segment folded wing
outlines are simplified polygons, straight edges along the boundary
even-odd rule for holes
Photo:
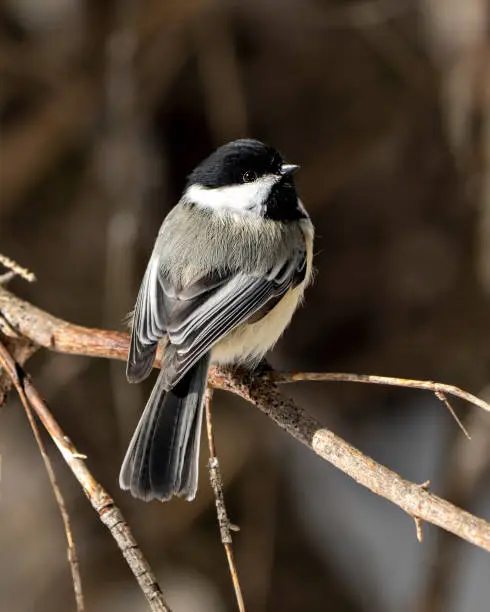
[[[264,274],[253,275],[242,272],[220,272],[201,278],[186,286],[177,286],[163,272],[157,257],[152,256],[140,289],[135,309],[127,371],[128,379],[132,381],[140,381],[148,375],[152,367],[158,342],[166,337],[168,342],[165,351],[165,387],[172,388],[199,359],[215,344],[232,330],[258,312],[272,300],[276,300],[304,280],[306,272],[306,251],[298,251],[278,263]]]

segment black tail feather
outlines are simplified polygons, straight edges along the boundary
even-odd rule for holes
[[[119,480],[121,488],[130,490],[131,494],[146,501],[153,499],[165,501],[176,495],[192,500],[196,495],[198,479],[198,463],[204,399],[209,367],[209,357],[206,355],[197,362],[174,388],[167,391],[164,384],[165,378],[163,371],[159,375],[147,404],[136,429],[123,462]]]

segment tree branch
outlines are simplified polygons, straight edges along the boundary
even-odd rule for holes
[[[214,493],[218,524],[220,532],[221,541],[225,550],[234,589],[239,612],[245,612],[245,605],[243,597],[234,555],[232,544],[232,528],[225,505],[223,487],[223,482],[218,458],[216,452],[212,419],[212,403],[213,389],[209,386],[206,390],[205,409],[206,424],[209,452],[208,468],[211,487]]]
[[[392,386],[405,387],[432,391],[442,402],[446,401],[439,396],[450,395],[464,400],[486,411],[490,411],[490,404],[478,397],[452,385],[430,381],[417,380],[385,376],[344,373],[299,372],[298,372],[273,372],[269,376],[273,382],[282,383],[290,383],[302,381],[347,382]]]
[[[11,259],[0,253],[0,264],[9,270],[10,272],[6,274],[0,276],[0,283],[5,284],[5,280],[11,280],[11,275],[15,276],[17,275],[19,276],[28,282],[33,282],[37,279],[34,274],[24,267],[20,266],[18,263]]]
[[[377,463],[308,415],[290,399],[283,396],[268,375],[256,376],[237,371],[233,372],[212,368],[209,381],[212,386],[234,392],[256,406],[283,429],[318,455],[370,490],[397,505],[411,516],[434,524],[490,552],[490,524],[461,509],[433,494],[420,485],[407,481],[394,472]],[[0,287],[0,330],[9,336],[21,335],[42,346],[60,352],[110,358],[126,359],[128,347],[128,334],[87,328],[68,323],[52,316],[19,299]],[[399,386],[408,386],[405,381],[401,378]],[[448,387],[442,391],[449,393]]]
[[[15,386],[28,414],[31,406],[56,444],[63,457],[82,487],[83,490],[101,521],[109,530],[119,547],[121,552],[137,580],[140,587],[154,612],[172,612],[166,604],[159,586],[150,566],[143,555],[126,522],[121,512],[109,495],[96,480],[88,469],[84,461],[85,457],[79,453],[71,441],[64,433],[29,377],[12,357],[4,344],[0,340],[0,362]],[[77,595],[77,604],[80,600],[78,594],[79,582],[75,581],[75,588]]]
[[[67,556],[71,571],[77,612],[84,612],[85,608],[77,551],[71,527],[71,522],[65,501],[58,484],[51,461],[47,453],[45,445],[41,437],[37,423],[34,418],[32,410],[19,378],[17,368],[19,365],[9,353],[7,348],[4,344],[0,342],[0,363],[5,371],[10,374],[12,383],[16,388],[24,408],[40,452],[42,458],[59,508],[65,531],[67,542]],[[13,370],[14,366],[16,371]]]

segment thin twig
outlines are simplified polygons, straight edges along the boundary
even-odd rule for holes
[[[343,373],[316,373],[312,372],[308,373],[282,373],[275,372],[266,374],[275,382],[280,383],[288,383],[301,381],[317,381],[350,382],[387,385],[415,388],[433,391],[435,395],[446,407],[455,421],[466,437],[470,440],[471,437],[467,429],[457,415],[445,394],[450,394],[463,399],[484,409],[490,412],[490,405],[476,397],[454,386],[430,381],[424,381],[380,376]]]
[[[416,531],[416,536],[419,543],[423,543],[423,523],[420,517],[416,515],[412,515],[413,520],[414,519]],[[430,479],[418,485],[422,490],[428,491],[430,484]]]
[[[435,395],[440,401],[444,403],[451,415],[457,424],[468,440],[471,440],[471,436],[466,428],[456,413],[451,404],[447,398],[444,392],[440,391],[435,391]]]
[[[17,391],[24,408],[35,438],[47,472],[62,519],[66,536],[68,549],[68,559],[72,576],[77,612],[85,612],[84,601],[78,557],[75,543],[71,527],[71,522],[67,508],[56,478],[53,467],[48,455],[26,395],[17,375],[13,375],[11,368],[11,364],[7,361],[4,352],[7,348],[0,344],[0,363],[5,370],[10,374],[12,382]]]
[[[467,416],[467,426],[472,436],[472,444],[468,446],[463,439],[452,432],[447,436],[443,450],[444,464],[444,474],[438,486],[445,497],[462,507],[472,505],[481,490],[481,483],[485,482],[490,464],[490,421],[487,414],[482,411],[472,407]],[[446,532],[440,531],[434,534],[435,540],[431,541],[430,559],[428,565],[429,569],[425,576],[424,589],[415,596],[411,609],[415,612],[444,612],[448,609],[453,593],[453,586],[464,563],[462,552],[462,541],[454,538]],[[482,397],[488,397],[488,389],[482,389]]]
[[[372,384],[413,388],[432,391],[439,399],[443,399],[438,394],[445,394],[460,398],[486,411],[490,412],[490,404],[478,397],[472,394],[467,392],[456,386],[427,380],[418,380],[384,376],[344,373],[299,372],[273,372],[265,374],[269,380],[279,384],[292,383],[302,381],[348,382]]]
[[[416,536],[419,543],[423,543],[423,536],[422,521],[419,517],[415,516],[413,518],[415,523],[416,531]]]
[[[0,285],[7,286],[10,282],[10,281],[14,279],[16,275],[14,272],[10,271],[0,275]]]
[[[112,499],[103,488],[95,479],[83,461],[84,455],[80,454],[71,441],[65,434],[32,382],[30,378],[14,360],[2,342],[0,342],[0,358],[3,366],[11,378],[21,398],[25,399],[34,410],[57,446],[66,462],[81,485],[92,506],[117,543],[126,561],[137,580],[139,585],[150,605],[150,609],[157,612],[171,612],[164,600],[163,595],[151,568],[144,557],[121,512]]]
[[[24,365],[31,356],[36,353],[39,347],[25,337],[20,337],[15,339],[3,338],[5,344],[15,361],[21,365]],[[5,402],[9,392],[13,384],[10,378],[4,369],[0,368],[0,408]],[[0,334],[0,338],[2,338],[1,332]],[[0,312],[0,319],[1,317],[1,310]]]
[[[13,260],[9,258],[4,255],[0,254],[0,263],[11,272],[1,276],[2,284],[7,283],[13,276],[17,275],[29,282],[34,282],[36,279],[35,274],[31,272],[27,269],[23,267],[18,264]]]
[[[208,388],[206,392],[205,405],[207,434],[209,450],[210,455],[208,465],[211,486],[215,497],[217,516],[220,531],[221,541],[224,547],[229,567],[239,611],[245,612],[245,607],[233,551],[232,543],[231,526],[226,509],[224,498],[223,485],[214,439],[211,407],[213,392],[212,388]]]
[[[290,399],[281,394],[274,380],[274,376],[283,383],[295,380],[341,380],[355,382],[386,384],[426,389],[432,392],[438,391],[459,397],[489,412],[490,404],[454,386],[428,381],[416,381],[375,376],[364,376],[352,374],[284,374],[253,376],[216,368],[211,368],[209,382],[214,387],[230,391],[239,395],[256,406],[284,430],[324,459],[370,490],[397,505],[411,516],[417,516],[422,520],[432,523],[490,552],[490,524],[410,482],[375,461],[323,426],[300,408]],[[39,345],[58,352],[125,360],[128,352],[129,340],[128,334],[112,331],[87,328],[68,323],[49,314],[18,298],[0,286],[0,330],[9,335],[21,334]]]
[[[53,468],[42,439],[31,409],[26,400],[24,394],[22,401],[42,457],[44,462],[53,491],[61,513],[68,545],[67,554],[68,559],[72,576],[77,612],[84,612],[85,609],[78,555],[71,527],[71,522],[65,502],[57,482]]]

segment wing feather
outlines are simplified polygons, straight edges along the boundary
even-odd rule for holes
[[[265,274],[249,274],[242,272],[222,272],[200,278],[196,282],[183,286],[173,283],[168,276],[164,275],[158,257],[152,256],[145,274],[136,303],[127,368],[128,380],[139,381],[148,375],[153,365],[158,342],[167,336],[164,367],[166,388],[172,388],[199,359],[215,344],[232,330],[261,310],[272,300],[277,301],[290,289],[302,282],[306,273],[306,253],[302,250],[279,262]]]
[[[164,291],[160,278],[159,263],[156,257],[152,256],[146,270],[138,295],[133,317],[130,345],[126,370],[128,381],[133,382],[139,382],[147,377],[152,369],[158,343],[166,334],[165,299]]]
[[[195,362],[201,357],[215,344],[235,328],[258,312],[270,301],[281,297],[304,279],[306,270],[306,252],[297,252],[289,259],[276,266],[265,275],[259,276],[241,273],[230,276],[210,297],[189,313],[188,317],[174,322],[169,320],[167,331],[171,348],[165,363],[166,373],[166,384],[170,387],[176,384]]]

